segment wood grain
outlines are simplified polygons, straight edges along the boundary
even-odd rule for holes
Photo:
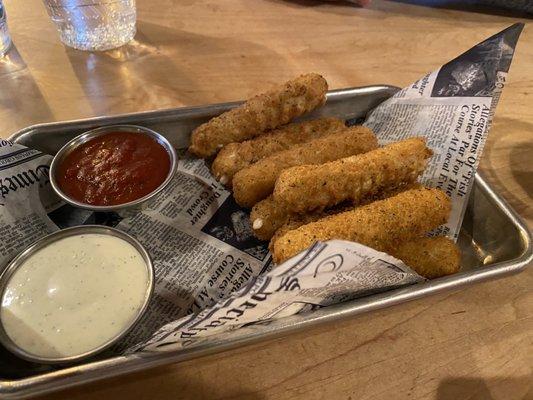
[[[259,0],[194,1],[190,0],[138,0],[139,20],[136,41],[122,49],[103,53],[85,53],[63,47],[39,0],[5,0],[11,31],[16,47],[7,60],[0,61],[0,137],[6,137],[27,124],[242,99],[277,82],[311,70],[325,75],[333,88],[381,83],[405,86],[487,37],[518,20],[503,16],[439,9],[375,0],[369,8],[361,9],[342,2]],[[46,397],[65,399],[155,399],[172,398],[195,399],[324,399],[533,399],[533,269],[521,274],[447,294],[434,296],[327,326],[323,326],[283,338],[179,364],[85,386]],[[533,33],[528,23],[518,46],[509,81],[500,103],[480,168],[486,178],[532,226],[533,158],[533,111],[530,98],[533,94]]]

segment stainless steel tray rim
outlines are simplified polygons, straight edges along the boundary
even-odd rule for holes
[[[20,140],[27,133],[37,129],[58,127],[68,125],[99,125],[112,118],[118,121],[132,117],[136,117],[148,120],[152,118],[171,117],[178,113],[182,116],[186,116],[190,114],[196,116],[205,115],[209,115],[220,110],[235,107],[243,103],[243,101],[232,101],[234,102],[217,103],[205,105],[190,106],[157,110],[151,110],[93,117],[63,121],[42,123],[31,125],[10,135],[7,139],[13,142]],[[366,95],[385,90],[392,90],[397,91],[401,89],[397,86],[382,84],[354,87],[332,90],[328,91],[327,96],[328,100],[331,96],[347,95],[354,93]]]
[[[458,287],[457,281],[461,281],[461,287],[471,284],[518,272],[524,269],[533,259],[532,236],[522,218],[477,174],[476,181],[491,196],[490,201],[511,221],[520,235],[522,252],[517,257],[481,268],[394,290],[324,308],[306,316],[299,315],[274,321],[267,331],[229,339],[222,343],[203,344],[193,347],[162,353],[143,353],[126,356],[118,356],[84,365],[51,372],[17,380],[0,380],[0,397],[17,398],[44,393],[101,379],[104,373],[106,378],[173,363],[221,351],[266,339],[271,339],[288,334],[299,329],[351,317],[370,311],[390,306]],[[109,117],[99,117],[75,121],[40,124],[31,126],[11,135],[10,140],[19,141],[28,133],[36,129],[82,125],[118,123],[117,119],[134,117],[146,119],[194,115],[208,115],[242,103],[240,102],[227,103],[165,110],[125,114]],[[386,84],[360,88],[350,88],[328,92],[328,98],[337,96],[365,94],[382,91],[395,91],[400,89]]]
[[[100,372],[107,369],[106,379],[139,371],[184,361],[206,355],[218,353],[238,347],[284,336],[307,327],[311,327],[331,322],[343,320],[363,314],[427,296],[441,293],[450,288],[455,288],[454,281],[461,276],[468,276],[468,281],[462,287],[475,283],[492,279],[499,277],[494,272],[513,262],[513,260],[502,263],[498,263],[476,271],[472,274],[465,272],[385,292],[348,302],[330,306],[314,312],[312,316],[300,321],[295,325],[289,322],[293,317],[284,318],[276,321],[275,329],[267,332],[258,332],[242,337],[231,338],[222,343],[212,343],[166,352],[159,352],[141,353],[128,356],[119,356],[104,360],[91,363],[89,367],[84,371],[85,376],[82,383],[88,383],[101,379]],[[32,395],[47,393],[58,387],[65,388],[75,386],[80,383],[75,380],[79,373],[78,367],[69,368],[15,381],[0,381],[1,386],[6,385],[1,393],[7,394],[11,392],[15,394],[20,390],[20,386],[35,385],[46,382],[50,386],[42,390],[33,392]],[[533,258],[532,251],[527,251],[519,258],[523,269]],[[510,273],[519,273],[514,268]]]
[[[507,204],[498,194],[492,199],[500,204],[502,211],[511,213],[521,231],[524,249],[521,255],[511,260],[493,264],[473,271],[468,271],[381,293],[317,310],[311,316],[307,315],[305,320],[298,321],[297,325],[290,322],[294,317],[301,319],[302,315],[280,319],[275,322],[275,328],[268,331],[230,339],[222,343],[202,344],[198,346],[166,352],[141,353],[128,356],[119,356],[89,364],[84,371],[83,384],[101,379],[100,373],[106,369],[106,378],[113,377],[186,360],[209,354],[213,354],[262,340],[271,339],[289,334],[304,327],[308,327],[349,318],[368,312],[381,309],[445,291],[451,288],[457,288],[456,283],[457,279],[463,279],[462,287],[502,276],[502,269],[506,269],[505,275],[517,273],[527,267],[533,260],[532,236],[522,219],[511,208],[506,208]],[[60,387],[64,388],[78,385],[79,370],[77,366],[32,377],[13,381],[0,381],[1,394],[13,393],[12,398],[17,398],[21,388],[47,383],[47,387],[32,393],[34,395],[45,393]],[[480,175],[475,178],[483,186],[492,191]]]

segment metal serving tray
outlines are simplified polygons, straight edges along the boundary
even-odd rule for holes
[[[237,331],[229,338],[222,338],[216,342],[166,353],[147,354],[113,357],[62,369],[55,369],[22,363],[0,348],[0,398],[22,398],[119,375],[185,360],[289,333],[309,326],[350,317],[410,300],[521,271],[532,261],[533,255],[530,233],[521,218],[489,186],[478,174],[469,202],[459,239],[459,244],[463,253],[461,273],[328,307],[312,313],[284,318],[260,327],[254,333]],[[210,118],[239,104],[234,102],[207,106],[155,111],[66,122],[36,125],[22,130],[10,137],[13,141],[48,153],[53,154],[67,141],[86,130],[110,124],[136,124],[156,130],[166,136],[176,148],[186,147],[191,129]],[[320,115],[335,116],[349,120],[364,118],[368,111],[395,93],[399,89],[391,86],[372,86],[367,87],[330,91],[326,105],[310,117]]]

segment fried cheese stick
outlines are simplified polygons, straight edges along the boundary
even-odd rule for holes
[[[405,191],[387,199],[377,201],[353,210],[329,216],[287,232],[274,242],[272,248],[273,258],[276,263],[282,262],[297,254],[317,241],[324,241],[332,239],[341,239],[355,241],[378,250],[386,252],[404,242],[416,238],[446,222],[451,208],[451,202],[444,192],[437,189],[429,189],[423,188]]]
[[[423,171],[432,152],[426,145],[424,138],[411,138],[385,146],[367,153],[357,155],[318,165],[303,165],[287,169],[281,173],[276,183],[274,191],[274,199],[281,204],[285,204],[288,210],[295,213],[301,213],[333,206],[344,201],[359,202],[362,197],[371,195],[403,183],[414,182]]]
[[[251,207],[259,201],[267,197],[271,194],[279,174],[285,169],[294,166],[306,164],[318,164],[361,153],[377,148],[377,139],[370,129],[360,126],[354,126],[322,138],[315,139],[269,156],[236,173],[233,179],[233,192],[236,203],[243,207]]]
[[[367,204],[377,200],[381,200],[395,195],[403,191],[416,188],[420,188],[423,186],[417,183],[413,183],[406,185],[399,184],[396,188],[388,188],[378,194],[365,197],[358,203],[352,203],[346,204],[340,207],[336,206],[324,211],[315,211],[303,214],[297,214],[291,213],[286,209],[284,205],[277,202],[270,196],[254,205],[251,211],[250,219],[254,234],[259,240],[269,240],[275,236],[280,236],[281,231],[285,231],[295,229],[300,226],[317,220],[329,215],[346,211],[355,207]]]
[[[451,240],[445,237],[424,237],[402,243],[388,252],[388,253],[402,261],[420,275],[426,278],[431,279],[455,273],[459,271],[461,254],[457,245]]]
[[[234,142],[240,142],[259,135],[264,132],[288,123],[293,119],[306,113],[323,104],[328,87],[326,80],[318,74],[310,73],[289,81],[282,85],[272,90],[249,99],[243,105],[222,114],[201,125],[192,132],[191,141],[189,151],[196,156],[206,158],[213,155],[225,145]]]
[[[214,176],[223,184],[230,186],[234,175],[239,171],[264,158],[276,153],[287,149],[295,145],[328,135],[334,132],[346,129],[344,122],[336,118],[328,118],[324,117],[313,120],[290,124],[282,127],[250,140],[245,141],[241,143],[230,143],[223,147],[215,159],[212,165],[212,171]]]
[[[280,230],[287,225],[291,227],[289,230],[314,221],[337,212],[347,211],[347,207],[337,207],[331,210],[311,212],[304,214],[294,214],[289,212],[285,207],[274,200],[271,195],[265,199],[255,204],[252,209],[250,215],[250,219],[254,234],[259,240],[270,240],[276,232]]]

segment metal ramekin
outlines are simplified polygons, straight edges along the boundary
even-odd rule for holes
[[[0,318],[0,343],[11,352],[21,358],[26,360],[43,364],[67,364],[80,361],[83,359],[90,357],[110,347],[124,337],[139,320],[146,311],[154,289],[154,269],[150,256],[143,246],[133,237],[123,232],[116,229],[104,226],[94,225],[86,225],[63,229],[48,235],[39,240],[26,249],[10,262],[0,276],[0,300],[3,299],[4,293],[9,282],[15,271],[34,253],[52,243],[68,237],[84,234],[103,234],[117,237],[124,240],[133,246],[141,255],[145,263],[148,274],[148,284],[144,302],[133,321],[127,326],[116,336],[100,346],[94,349],[82,354],[66,357],[46,358],[29,353],[12,341],[4,329],[2,321]]]
[[[63,146],[54,157],[50,167],[50,179],[51,185],[55,192],[60,197],[66,202],[76,207],[90,210],[103,212],[130,209],[140,209],[141,204],[156,197],[171,181],[176,171],[177,163],[177,155],[175,150],[168,140],[160,134],[150,129],[144,127],[133,125],[112,125],[94,129],[86,132],[76,137]],[[147,195],[133,201],[121,204],[105,206],[100,206],[83,203],[72,198],[62,191],[56,179],[56,174],[59,166],[66,156],[71,153],[74,149],[92,139],[116,131],[121,132],[134,132],[146,135],[154,139],[166,149],[170,159],[170,168],[167,176],[161,185]]]

